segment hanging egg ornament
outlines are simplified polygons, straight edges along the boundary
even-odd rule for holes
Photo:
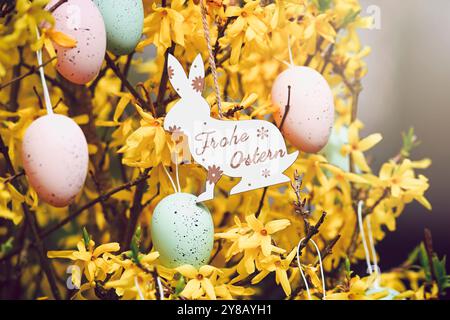
[[[163,265],[170,268],[174,268],[186,264],[192,265],[198,267],[207,264],[213,248],[214,238],[214,227],[212,218],[210,213],[206,206],[200,203],[196,204],[197,197],[191,194],[183,193],[176,193],[166,197],[158,203],[153,213],[151,230],[152,234],[152,239],[155,249],[160,255],[160,259]]]
[[[118,56],[128,54],[134,50],[142,35],[144,20],[144,10],[142,0],[94,0],[102,15],[105,25],[107,36],[107,50]]]
[[[86,139],[81,129],[71,118],[62,115],[53,114],[39,117],[27,129],[24,136],[22,147],[22,152],[23,166],[27,177],[31,185],[37,193],[40,199],[56,207],[65,207],[71,203],[83,187],[88,171],[88,147]]]
[[[60,5],[52,14],[55,19],[54,29],[76,40],[76,46],[72,48],[61,47],[56,43],[53,44],[57,53],[57,61],[56,68],[61,75],[68,80],[76,84],[85,84],[93,80],[98,74],[103,62],[106,50],[106,33],[102,15],[96,5],[90,0],[70,0]],[[53,0],[46,6],[47,10],[56,4],[59,0]]]
[[[334,103],[332,91],[324,77],[318,72],[312,68],[299,66],[291,66],[277,77],[272,88],[272,102],[278,109],[274,115],[276,123],[280,126],[287,109],[286,107],[289,99],[289,109],[282,127],[282,132],[285,137],[290,143],[303,152],[314,153],[318,152],[327,144],[334,122]]]
[[[345,171],[349,171],[350,161],[348,156],[344,156],[341,152],[342,146],[348,144],[348,127],[344,126],[338,128],[333,128],[331,135],[327,144],[322,151],[329,163],[334,165],[340,168]]]

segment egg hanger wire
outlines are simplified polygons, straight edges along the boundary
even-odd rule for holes
[[[357,214],[358,218],[358,223],[362,240],[364,250],[367,267],[367,269],[370,275],[372,275],[373,271],[370,259],[370,256],[365,234],[363,223],[362,214],[362,210],[364,203],[363,201],[359,201],[358,204],[358,210]]]
[[[362,211],[363,201],[358,202],[358,221],[363,244],[365,252],[365,255],[369,273],[370,274],[376,273],[376,279],[373,285],[374,288],[379,288],[381,274],[378,262],[374,241],[371,225],[371,217],[369,214],[366,219],[370,249],[370,256],[369,251],[366,239],[365,238],[362,217]],[[373,265],[370,264],[372,263],[370,259],[372,258]]]
[[[175,193],[178,193],[179,192],[175,184],[173,179],[164,165],[162,163],[162,166],[171,183]]]
[[[141,300],[146,300],[142,291],[139,285],[137,276],[135,276],[134,279],[135,286],[139,296]]]
[[[288,50],[290,62],[290,67],[294,67],[295,66],[294,64],[292,50],[291,46],[291,42],[290,35],[288,35]]]
[[[371,222],[371,215],[368,215],[366,219],[367,226],[368,230],[369,243],[370,245],[371,253],[373,264],[373,268],[374,270],[377,274],[377,278],[374,284],[375,287],[379,287],[381,274],[379,266],[375,247],[374,238],[372,233]]]
[[[156,279],[157,281],[157,285],[158,287],[160,300],[164,300],[164,296],[163,287],[161,280],[159,276],[158,275]]]
[[[135,275],[134,280],[135,286],[139,296],[141,300],[146,300],[144,295],[142,291],[138,282],[138,277],[136,276]],[[157,286],[159,294],[160,300],[164,300],[164,293],[162,288],[162,284],[159,276],[158,275],[156,279],[157,283]]]
[[[284,64],[290,68],[295,67],[294,61],[293,60],[293,56],[291,46],[290,35],[288,35],[288,50],[289,58],[290,62],[285,61],[275,56],[274,57],[277,61]]]
[[[42,55],[42,49],[40,49],[36,51],[37,61],[38,61],[40,77],[43,89],[44,99],[47,112],[47,114],[51,115],[53,114],[53,110],[49,92],[45,77]],[[40,35],[38,27],[36,25],[36,31],[38,41],[40,39]]]
[[[299,242],[297,246],[297,261],[298,267],[305,285],[309,301],[313,299],[312,298],[309,287],[308,282],[302,268],[300,260],[300,247],[302,243],[306,238],[302,238]],[[318,257],[321,274],[322,280],[323,300],[326,300],[326,288],[324,272],[322,259],[321,255],[320,250],[316,243],[313,239],[308,240],[313,243],[313,244],[316,250]]]
[[[177,182],[178,192],[181,192],[181,188],[180,183],[179,174],[178,159],[176,159],[175,164],[176,181]]]

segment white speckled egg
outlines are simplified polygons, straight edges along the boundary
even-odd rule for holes
[[[295,66],[286,70],[277,77],[272,88],[272,102],[278,109],[274,116],[278,125],[281,124],[288,100],[288,88],[291,87],[290,102],[290,108],[282,129],[283,134],[289,142],[300,150],[305,152],[312,153],[318,152],[327,144],[334,122],[334,103],[332,91],[324,77],[314,69],[307,67]]]
[[[131,53],[135,48],[141,37],[143,29],[144,17],[144,10],[142,0],[94,0],[94,2],[98,7],[103,17],[105,24],[107,36],[107,50],[116,55],[123,55]]]
[[[202,203],[196,204],[197,197],[193,195],[185,193],[176,193],[166,197],[158,203],[153,213],[151,230],[152,234],[152,239],[155,249],[160,255],[160,259],[163,265],[170,268],[174,268],[185,264],[189,264],[198,267],[208,263],[213,248],[214,238],[214,227],[212,218],[208,209]]]
[[[93,80],[97,75],[102,65],[106,50],[106,33],[102,15],[94,3],[90,0],[69,0],[57,8],[52,14],[55,19],[55,30],[59,31],[71,37],[77,41],[76,47],[72,48],[64,48],[55,43],[54,46],[57,53],[57,63],[56,68],[61,75],[70,81],[77,84],[85,84]],[[53,0],[47,5],[47,9],[52,7],[59,0]]]
[[[88,146],[84,135],[80,127],[71,118],[61,115],[53,114],[41,117],[33,122],[27,129],[23,140],[22,151],[23,166],[27,177],[31,185],[37,193],[40,199],[56,207],[63,207],[70,204],[83,187],[87,175],[88,167]]]

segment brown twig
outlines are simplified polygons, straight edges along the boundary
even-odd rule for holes
[[[39,235],[43,238],[48,236],[68,223],[85,211],[103,200],[104,201],[108,199],[115,194],[123,190],[128,189],[136,185],[149,178],[149,173],[145,174],[143,173],[136,179],[128,182],[115,188],[91,201],[86,204],[80,208],[70,214],[65,218],[53,226],[44,231]]]
[[[31,75],[36,72],[37,72],[40,67],[44,67],[53,61],[57,57],[54,57],[49,60],[45,62],[40,65],[36,66],[30,66],[29,71],[28,71],[25,73],[20,75],[1,85],[0,86],[0,90],[1,90]],[[17,65],[20,66],[20,65],[21,64]]]
[[[142,200],[144,193],[145,189],[147,185],[146,179],[142,179],[137,185],[134,196],[133,200],[133,204],[130,210],[130,218],[126,228],[125,235],[123,241],[123,245],[122,247],[128,250],[130,246],[135,230],[139,216],[142,210]],[[152,168],[146,168],[142,174],[147,177]]]
[[[158,93],[156,100],[156,107],[157,115],[160,116],[164,115],[165,111],[165,104],[163,103],[166,91],[169,78],[167,69],[168,61],[168,56],[169,54],[173,54],[175,49],[175,43],[172,43],[171,47],[168,48],[165,53],[165,60],[161,77]]]
[[[332,251],[334,247],[341,237],[341,236],[339,233],[334,239],[330,241],[326,247],[325,247],[321,253],[322,260],[326,260],[324,259],[331,254],[332,254],[333,251]]]
[[[426,253],[427,253],[428,261],[430,272],[431,284],[434,280],[437,284],[438,283],[433,259],[434,255],[432,237],[431,231],[427,228],[425,228],[424,231],[424,241]]]
[[[100,184],[95,175],[94,171],[90,170],[89,172],[96,188],[96,190],[98,194],[102,194],[101,184]],[[101,199],[100,203],[102,208],[103,214],[106,220],[108,221],[108,214],[107,205],[105,199],[101,198]],[[99,166],[100,170],[103,167]]]
[[[282,130],[286,119],[290,109],[291,90],[291,86],[289,84],[288,89],[288,96],[287,103],[285,107],[285,111],[280,125],[279,128],[280,132]],[[255,214],[256,217],[258,218],[262,210],[264,203],[265,198],[267,193],[268,187],[264,187],[263,193],[260,200],[258,208]]]
[[[374,212],[375,209],[380,205],[382,201],[388,197],[390,193],[390,189],[386,188],[383,193],[372,206],[367,208],[363,213],[363,217],[365,217],[368,215],[369,215]]]
[[[119,77],[123,84],[137,101],[139,105],[143,108],[147,110],[151,109],[147,102],[145,101],[131,84],[125,76],[116,65],[107,52],[105,55],[105,59],[109,68],[115,73],[117,77]]]
[[[268,187],[265,187],[263,190],[262,196],[261,196],[258,207],[255,213],[256,218],[258,218],[261,212],[264,205],[264,203],[267,191],[268,191]]]
[[[18,178],[24,175],[25,174],[24,170],[23,170],[19,172],[14,175],[7,178],[4,182],[5,184],[10,183],[11,183]]]
[[[226,111],[223,115],[225,117],[229,118],[233,117],[236,113],[242,110],[244,110],[244,107],[242,106],[236,106]]]
[[[38,92],[36,86],[33,86],[33,91],[36,96],[36,97],[38,100],[39,107],[41,110],[45,110],[45,107],[43,102],[42,99],[41,95]]]
[[[68,98],[73,101],[77,101],[77,99],[74,95],[70,88],[64,84],[60,81],[47,75],[46,75],[45,79],[53,86],[55,86],[61,89]],[[28,64],[24,62],[23,61],[22,66],[29,70],[33,70],[35,74],[39,75],[39,69],[34,66]]]
[[[223,243],[222,239],[219,239],[218,241],[218,245],[216,250],[214,254],[210,259],[208,264],[210,264],[211,266],[211,264],[215,259],[217,257],[223,246]]]
[[[299,247],[299,254],[301,257],[302,253],[302,250],[306,247],[310,239],[317,234],[318,234],[320,226],[322,225],[325,219],[327,214],[326,212],[322,212],[322,214],[318,221],[315,225],[311,226],[309,222],[305,218],[304,220],[307,225],[307,229],[306,234],[303,241],[302,242]]]
[[[53,12],[57,9],[63,4],[67,2],[69,0],[59,0],[57,3],[52,6],[49,10],[49,12]]]
[[[6,1],[0,5],[0,18],[3,18],[7,16],[14,11],[15,7],[15,2],[13,1]]]
[[[89,91],[90,90],[93,97],[95,97],[95,92],[99,82],[106,74],[109,69],[109,67],[108,65],[101,69],[101,70],[97,76],[92,82],[89,87]]]
[[[145,87],[144,83],[140,82],[135,86],[140,87],[143,92],[144,90],[144,93],[150,107],[150,110],[149,110],[156,119],[157,115],[156,110],[155,108],[149,92]]]
[[[290,106],[291,92],[291,87],[292,86],[288,85],[288,96],[287,103],[285,107],[285,111],[279,128],[281,132],[282,128],[283,129],[285,122],[287,118],[287,116],[290,110]]]
[[[135,53],[135,51],[134,51],[129,54],[128,54],[126,63],[125,64],[123,70],[123,74],[125,78],[127,78],[131,67],[131,63],[134,55]],[[121,91],[123,91],[125,86],[125,85],[122,81],[121,87]]]
[[[310,213],[310,211],[308,207],[308,202],[306,198],[302,199],[301,195],[303,182],[303,175],[299,175],[297,170],[295,170],[294,175],[294,180],[291,184],[292,189],[293,189],[296,196],[296,201],[293,202],[295,213],[298,215],[304,218],[305,218],[309,217]]]
[[[236,19],[235,17],[228,17],[225,22],[225,23],[219,26],[218,29],[218,33],[216,42],[214,48],[214,58],[216,59],[220,51],[221,51],[219,39],[223,37],[228,26],[232,21]]]

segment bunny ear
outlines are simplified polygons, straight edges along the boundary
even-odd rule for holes
[[[179,61],[171,54],[169,54],[168,57],[167,71],[170,82],[180,97],[186,96],[192,93],[192,89],[190,85],[189,81],[183,68]]]
[[[189,81],[191,86],[195,93],[201,94],[204,88],[205,82],[205,77],[204,62],[203,62],[201,54],[198,54],[194,60],[191,66],[189,74]]]

